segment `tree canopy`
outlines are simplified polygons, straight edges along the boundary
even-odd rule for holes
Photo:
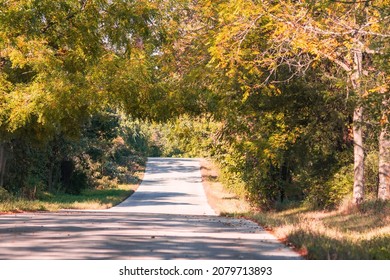
[[[289,199],[312,199],[322,206],[333,203],[353,189],[353,200],[357,205],[363,201],[367,191],[381,199],[390,198],[389,81],[390,1],[307,1],[183,0],[179,1],[161,0],[69,0],[53,1],[24,0],[18,1],[0,0],[0,179],[6,172],[6,161],[19,139],[43,143],[49,139],[56,141],[62,137],[81,137],[94,118],[105,122],[110,114],[126,114],[133,121],[137,119],[164,121],[176,116],[189,126],[177,123],[172,130],[193,146],[199,141],[199,149],[207,149],[226,169],[231,178],[243,181],[252,198],[269,206],[278,201]],[[189,124],[188,115],[201,124]]]

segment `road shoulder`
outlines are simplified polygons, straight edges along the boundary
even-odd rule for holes
[[[204,159],[200,159],[202,182],[208,201],[210,205],[218,215],[230,215],[244,213],[248,212],[252,210],[250,203],[243,198],[231,191],[227,190],[224,186],[219,180],[220,176],[219,171],[216,165],[209,159],[202,158]]]

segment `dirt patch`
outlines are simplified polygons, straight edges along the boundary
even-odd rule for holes
[[[12,211],[2,211],[1,210],[0,215],[5,215],[16,214],[25,213],[25,211],[18,210],[14,210]]]

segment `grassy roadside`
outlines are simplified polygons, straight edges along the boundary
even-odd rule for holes
[[[138,187],[143,177],[144,169],[137,171],[136,177],[138,177],[138,182],[133,184],[122,184],[114,188],[94,189],[89,189],[85,190],[79,195],[73,195],[61,193],[55,194],[45,193],[40,196],[39,200],[30,200],[13,198],[0,202],[0,213],[8,213],[28,211],[56,211],[63,209],[97,210],[110,208],[118,204],[134,193],[134,192]]]
[[[271,232],[279,239],[295,249],[308,259],[341,259],[345,260],[354,259],[390,259],[390,202],[368,201],[358,208],[347,204],[334,211],[315,211],[299,205],[291,205],[282,210],[270,212],[263,212],[250,206],[244,199],[240,198],[225,190],[218,180],[217,168],[207,161],[202,161],[202,173],[203,181],[211,206],[215,208],[218,213],[238,217],[244,217],[256,222]]]
[[[208,202],[217,214],[221,215],[242,214],[250,212],[252,208],[250,204],[243,198],[238,195],[232,191],[227,190],[219,180],[219,172],[217,168],[211,161],[202,158],[201,163],[201,168],[202,182],[207,196]]]
[[[33,211],[57,211],[61,209],[91,209],[89,210],[105,209],[109,208],[119,203],[134,192],[132,185],[121,185],[114,189],[88,190],[83,191],[80,195],[58,194],[45,194],[38,200],[14,199],[0,203],[0,212],[4,212],[6,213],[10,212]]]
[[[293,207],[281,211],[269,212],[251,212],[244,214],[245,217],[257,222],[273,232],[277,237],[290,245],[294,247],[309,259],[362,259],[366,260],[373,259],[390,259],[390,203],[380,203],[372,201],[368,201],[359,209],[352,207],[347,207],[332,211],[317,211],[309,210],[304,207]]]

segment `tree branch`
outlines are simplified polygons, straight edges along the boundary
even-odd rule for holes
[[[69,14],[68,15],[65,19],[67,21],[71,20],[73,18],[80,13],[84,11],[87,5],[89,0],[84,0],[80,1],[81,5],[80,10]],[[47,24],[41,31],[44,34],[51,28],[57,24],[59,23],[57,22],[49,21]]]
[[[352,68],[345,62],[344,62],[337,58],[331,56],[331,54],[325,53],[320,51],[319,53],[323,56],[331,61],[332,61],[338,65],[347,72],[351,72],[352,70]]]

